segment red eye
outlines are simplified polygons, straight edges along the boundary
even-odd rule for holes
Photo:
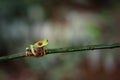
[[[42,41],[39,41],[38,44],[40,47],[42,45]]]

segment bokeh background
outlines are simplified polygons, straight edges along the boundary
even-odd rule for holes
[[[90,44],[111,43],[120,42],[120,1],[118,0],[0,0],[0,56],[10,55],[11,54],[16,54],[20,53],[25,52],[25,48],[31,44],[39,40],[48,39],[50,44],[45,48],[56,48],[72,46],[77,46]],[[99,50],[79,52],[74,52],[67,54],[61,53],[63,54],[52,54],[39,58],[32,57],[16,59],[14,60],[0,62],[0,80],[120,80],[120,48],[117,49]]]

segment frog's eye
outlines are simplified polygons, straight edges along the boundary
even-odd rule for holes
[[[42,41],[38,41],[38,45],[41,46],[42,45]]]

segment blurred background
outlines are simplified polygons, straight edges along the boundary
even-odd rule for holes
[[[86,45],[90,44],[111,43],[120,42],[120,1],[118,0],[16,0],[0,0],[0,56],[3,56],[13,54],[17,54],[23,52],[25,52],[25,48],[31,44],[39,40],[48,39],[50,44],[45,48],[53,49],[51,48],[58,48],[62,47]],[[120,48],[116,49],[100,50],[89,51],[77,52],[73,52],[68,54],[62,53],[64,54],[52,54],[39,58],[30,57],[26,58],[22,58],[13,60],[0,62],[0,80],[120,80]]]

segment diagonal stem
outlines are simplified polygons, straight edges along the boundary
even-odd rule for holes
[[[74,52],[77,51],[82,51],[95,50],[104,49],[108,49],[119,48],[120,47],[120,43],[115,43],[111,44],[103,44],[93,45],[89,45],[76,47],[72,47],[62,48],[50,49],[46,49],[46,54],[60,53]],[[26,52],[23,53],[13,54],[6,56],[4,56],[0,57],[0,61],[8,60],[21,58],[26,57],[27,57],[25,53]]]

